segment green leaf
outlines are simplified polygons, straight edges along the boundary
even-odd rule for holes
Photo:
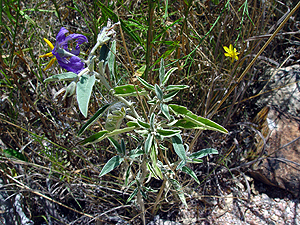
[[[183,166],[185,166],[187,162],[188,161],[182,160],[178,165],[176,168],[176,170],[181,170]]]
[[[139,69],[135,71],[135,76],[137,76],[137,78],[143,75],[146,69],[146,65],[143,65],[143,66],[139,68]]]
[[[188,157],[191,159],[199,159],[204,157],[210,154],[218,154],[218,151],[216,149],[210,148],[206,148],[208,149],[203,149],[197,152],[195,152],[189,155]]]
[[[163,102],[167,102],[172,101],[173,97],[175,97],[179,91],[173,91],[169,93],[164,95],[163,98]]]
[[[177,180],[173,179],[169,179],[169,181],[174,189],[176,190],[177,194],[182,202],[185,206],[186,207],[188,207],[186,201],[183,190],[181,186]]]
[[[135,188],[134,190],[127,200],[126,203],[130,202],[137,194],[138,192],[138,188]]]
[[[142,85],[147,88],[153,91],[155,90],[154,86],[146,82],[143,78],[139,77],[137,77],[137,78]]]
[[[137,93],[134,85],[130,84],[127,85],[119,86],[118,86],[114,88],[115,93],[114,94],[114,95],[119,96],[125,97],[126,96],[137,96]],[[142,88],[136,87],[138,91],[138,94],[141,95],[146,95],[147,93],[146,91],[141,89]]]
[[[163,87],[167,82],[170,76],[174,71],[178,69],[179,68],[176,67],[172,68],[166,73],[164,78],[162,82]]]
[[[149,133],[146,140],[144,144],[144,151],[145,153],[149,153],[150,150],[153,142],[153,135],[150,133]]]
[[[118,110],[114,110],[112,113],[108,114],[105,125],[105,129],[109,131],[111,131],[120,128],[121,123],[126,114],[126,111],[124,107],[122,107]]]
[[[110,51],[109,51],[107,59],[107,63],[109,70],[109,72],[111,79],[115,81],[116,80],[115,78],[115,74],[114,69],[115,63],[116,47],[116,40],[113,40],[111,43]]]
[[[95,75],[90,76],[87,74],[83,74],[80,79],[79,82],[77,82],[76,92],[77,96],[77,100],[81,113],[86,117],[87,117],[88,107],[89,102],[92,91],[95,81]]]
[[[151,131],[154,131],[155,129],[154,125],[155,121],[155,115],[153,112],[150,117],[150,122],[149,120],[150,124]]]
[[[106,130],[101,131],[79,142],[78,144],[84,145],[89,144],[95,143],[99,142],[108,137],[114,136],[119,134],[131,131],[135,129],[135,127],[127,127],[120,129],[116,129],[110,132]]]
[[[121,151],[124,156],[126,152],[126,146],[124,140],[125,139],[121,139]]]
[[[108,138],[111,143],[119,153],[124,155],[124,154],[119,143],[113,138],[112,137],[108,137]]]
[[[203,163],[203,160],[194,158],[195,159],[189,160],[186,161],[189,163]]]
[[[183,166],[181,170],[189,175],[199,184],[200,184],[200,183],[196,175],[193,170],[185,166]]]
[[[170,117],[168,105],[164,104],[161,104],[161,111],[165,117],[166,117],[169,121],[171,117]]]
[[[77,74],[72,72],[69,72],[65,73],[54,75],[50,77],[45,79],[44,82],[59,81],[69,81],[74,80],[77,76]]]
[[[180,134],[181,131],[180,130],[176,130],[162,129],[157,129],[157,131],[161,136],[166,137],[172,137],[176,135]]]
[[[110,50],[107,44],[105,44],[101,47],[100,52],[99,61],[102,61],[103,59],[104,63],[107,59],[108,54]]]
[[[198,116],[194,114],[185,107],[183,106],[172,104],[169,105],[169,106],[173,111],[176,114],[182,115],[185,119],[192,122],[193,123],[198,125],[198,128],[196,129],[211,130],[217,131],[228,134],[227,133],[229,132],[227,130],[218,124],[208,119]]]
[[[165,90],[168,91],[177,91],[182,90],[190,87],[187,85],[168,85]]]
[[[162,58],[160,63],[159,76],[160,85],[162,85],[163,82],[165,78],[165,72],[164,63],[164,59]]]
[[[80,145],[83,145],[95,143],[100,141],[106,138],[105,134],[109,133],[108,132],[107,130],[103,130],[79,142]]]
[[[119,156],[115,156],[113,157],[105,164],[100,173],[99,176],[100,177],[110,172],[115,169],[115,168],[121,164],[124,159]]]
[[[125,124],[129,127],[137,127],[135,128],[139,127],[139,124],[137,122],[133,121],[130,121]]]
[[[92,124],[97,120],[98,120],[99,117],[102,116],[105,111],[112,105],[114,104],[107,104],[103,106],[85,123],[83,127],[79,130],[78,135],[80,135]]]
[[[179,134],[176,135],[172,137],[172,142],[174,149],[176,153],[179,157],[180,158],[184,161],[186,161],[186,154],[185,149],[183,144],[181,135]]]
[[[13,157],[23,161],[26,161],[27,163],[28,160],[26,156],[16,150],[8,148],[9,149],[3,149],[3,153],[7,156],[9,157]]]
[[[135,127],[127,127],[120,129],[116,129],[111,132],[107,133],[106,135],[107,137],[117,135],[122,133],[129,132],[135,129]]]
[[[157,97],[161,102],[163,98],[163,93],[160,87],[156,84],[155,85],[155,92]]]
[[[150,162],[148,162],[147,165],[147,167],[150,172],[150,173],[152,176],[153,177],[158,180],[160,179],[157,175],[155,171]]]
[[[137,123],[142,127],[148,129],[150,128],[150,124],[144,122],[139,120],[137,120]]]

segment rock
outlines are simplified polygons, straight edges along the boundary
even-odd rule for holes
[[[284,189],[290,192],[296,196],[300,196],[300,123],[300,119],[299,115],[300,111],[300,65],[295,65],[290,67],[284,68],[272,74],[272,78],[266,88],[268,90],[282,87],[271,94],[265,99],[259,101],[259,104],[263,104],[267,105],[257,116],[253,122],[259,125],[259,129],[262,135],[266,138],[267,143],[265,146],[261,138],[257,145],[257,155],[263,154],[269,156],[253,166],[254,171],[251,173],[253,177],[269,185],[273,185]]]

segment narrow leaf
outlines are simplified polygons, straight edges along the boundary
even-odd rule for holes
[[[107,130],[103,130],[79,142],[78,144],[83,145],[95,143],[100,141],[106,138],[105,134],[109,133],[108,132]]]
[[[196,175],[193,170],[185,166],[183,166],[181,170],[189,175],[199,184],[200,184],[200,183]]]
[[[69,81],[74,80],[77,76],[77,74],[72,72],[69,72],[65,73],[54,75],[50,77],[45,79],[44,82],[56,81],[60,80],[58,81]]]
[[[197,152],[195,152],[189,155],[188,157],[191,159],[199,159],[204,157],[210,154],[218,154],[218,151],[216,149],[208,148],[207,149],[203,149]]]
[[[112,137],[108,137],[108,138],[111,143],[120,154],[123,154],[123,152],[122,152],[120,144],[113,138]]]
[[[182,139],[180,134],[178,134],[172,137],[172,142],[174,149],[176,153],[179,157],[180,158],[184,161],[186,161],[186,154],[184,146],[182,142]]]
[[[119,96],[125,97],[126,96],[137,96],[137,93],[134,85],[130,84],[127,85],[119,86],[118,86],[114,88],[115,93],[114,94],[114,95]],[[147,93],[146,91],[141,89],[142,88],[137,87],[138,93],[140,95],[146,95]]]
[[[100,173],[99,176],[100,177],[110,172],[114,169],[121,164],[124,159],[119,156],[115,156],[113,157],[105,164]]]
[[[143,78],[139,77],[137,77],[137,78],[143,86],[153,91],[155,90],[154,86],[146,82]]]
[[[182,115],[185,119],[194,123],[198,125],[200,127],[197,129],[210,130],[218,131],[224,133],[228,133],[228,131],[220,125],[208,119],[198,116],[194,114],[185,107],[183,106],[172,104],[169,105],[169,106],[173,111],[176,114]],[[200,128],[201,125],[203,127],[201,128]]]
[[[187,85],[168,85],[165,90],[168,91],[177,91],[182,90],[190,87]]]
[[[121,141],[121,151],[124,156],[126,152],[126,146],[123,138]]]
[[[127,200],[126,203],[130,202],[137,194],[138,192],[138,188],[135,188],[134,190]]]
[[[77,82],[76,92],[77,96],[77,100],[81,113],[86,117],[87,117],[88,107],[89,102],[92,91],[95,81],[95,75],[90,76],[87,74],[83,74],[80,79],[79,82]]]
[[[176,135],[180,134],[181,131],[180,130],[176,130],[162,129],[157,129],[157,131],[161,136],[166,137],[172,137]]]
[[[150,133],[149,133],[146,140],[144,144],[144,149],[145,153],[148,153],[149,152],[152,145],[153,139],[153,135]]]
[[[113,104],[107,104],[103,106],[85,123],[83,127],[79,130],[78,135],[80,135],[91,125],[97,120],[98,120],[99,117],[103,115],[103,113]]]
[[[139,120],[137,120],[137,123],[142,127],[148,129],[150,128],[150,124],[144,122]]]
[[[172,186],[176,191],[180,199],[185,206],[186,207],[188,207],[186,201],[183,190],[181,186],[177,180],[173,179],[169,179],[170,182]]]
[[[170,120],[170,115],[168,105],[164,104],[161,104],[161,111],[165,117],[169,120]]]
[[[165,78],[165,72],[164,63],[164,59],[162,58],[160,63],[159,76],[160,85],[162,85],[163,82]]]
[[[166,73],[164,78],[162,82],[162,85],[165,85],[167,82],[170,76],[174,71],[178,69],[179,68],[176,67],[172,68]]]
[[[157,98],[161,101],[163,98],[163,93],[160,87],[156,84],[155,85],[155,91]]]
[[[18,151],[10,148],[6,149],[3,149],[3,151],[5,155],[10,157],[14,157],[20,160],[28,162],[26,161],[28,161],[27,157]]]

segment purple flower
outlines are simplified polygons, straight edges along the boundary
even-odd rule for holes
[[[77,74],[84,68],[84,64],[78,56],[80,52],[80,45],[88,41],[87,37],[81,34],[71,34],[67,36],[66,35],[69,31],[63,27],[62,27],[56,37],[56,41],[53,51],[52,49],[52,53],[56,58],[60,66],[65,69],[71,72],[73,72]],[[76,42],[76,46],[71,49],[69,47],[69,42],[70,42],[72,41]]]

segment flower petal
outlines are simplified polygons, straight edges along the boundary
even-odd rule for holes
[[[224,46],[223,47],[226,52],[230,52],[228,47]]]
[[[48,52],[50,53],[47,53],[43,55],[39,56],[39,58],[48,57],[52,57],[53,56],[52,52]]]
[[[56,60],[56,58],[52,58],[46,67],[43,69],[44,71],[48,69],[53,65]]]
[[[56,37],[56,42],[60,43],[64,41],[66,37],[65,38],[65,34],[67,34],[69,32],[66,28],[62,27]]]
[[[48,45],[51,49],[52,51],[54,48],[53,44],[48,40],[49,39],[44,38],[43,39]]]

